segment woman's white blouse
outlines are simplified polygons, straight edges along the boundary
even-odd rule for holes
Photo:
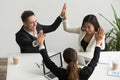
[[[67,20],[63,20],[63,26],[64,30],[70,33],[74,33],[79,34],[78,45],[79,43],[80,50],[78,51],[83,52],[84,52],[84,51],[80,43],[81,43],[81,41],[84,37],[86,33],[86,32],[81,30],[81,27],[70,27],[68,24]],[[86,49],[86,52],[94,52],[94,50],[96,45],[95,34],[90,41]],[[105,48],[105,35],[102,40],[102,45],[101,43],[100,47],[102,50]]]

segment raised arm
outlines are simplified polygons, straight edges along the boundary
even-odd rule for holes
[[[64,19],[63,14],[66,7],[66,2],[63,6],[60,16],[58,16],[56,20],[55,20],[53,24],[49,25],[41,25],[43,28],[44,33],[48,33],[56,30],[62,21],[63,17]],[[40,25],[40,24],[39,23],[39,25]]]
[[[59,26],[62,21],[61,17],[59,16],[57,17],[57,19],[54,21],[53,24],[50,25],[41,25],[43,27],[44,33],[49,33],[49,32],[52,32],[55,31]],[[40,25],[40,24],[39,25]]]
[[[91,77],[90,76],[93,72],[95,68],[96,67],[99,60],[100,54],[100,49],[101,51],[100,46],[100,45],[102,42],[103,36],[104,38],[104,30],[101,28],[100,27],[96,33],[95,32],[96,45],[93,58],[92,59],[88,65],[89,66],[87,66],[82,69],[81,70],[82,75],[86,75],[87,77]]]
[[[80,27],[70,27],[67,20],[66,7],[66,2],[64,5],[61,13],[63,25],[64,30],[71,33],[78,33],[79,35],[80,31]]]
[[[40,47],[40,53],[42,56],[44,62],[47,68],[51,70],[51,72],[52,72],[57,76],[59,77],[60,68],[58,68],[54,62],[52,62],[48,55],[48,54],[45,48],[44,47],[44,43],[43,42],[45,38],[45,35],[44,35],[42,30],[41,29],[38,35],[38,40]]]

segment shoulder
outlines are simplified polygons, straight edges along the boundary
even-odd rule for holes
[[[45,28],[42,26],[45,26],[39,23],[38,22],[36,28],[38,32],[39,30]]]
[[[15,34],[17,35],[21,33],[22,31],[23,33],[23,27],[19,28],[21,29]]]
[[[23,28],[23,26],[16,34],[16,36],[22,36],[27,35],[27,33]]]

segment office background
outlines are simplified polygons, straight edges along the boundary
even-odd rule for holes
[[[16,54],[20,53],[20,51],[19,47],[15,41],[15,34],[21,27],[22,26],[21,15],[24,10],[32,10],[36,14],[37,20],[39,23],[47,25],[52,24],[58,15],[60,15],[64,2],[68,3],[67,4],[67,11],[69,24],[74,27],[81,26],[83,18],[87,15],[90,14],[95,14],[97,17],[100,24],[105,30],[105,32],[111,29],[111,25],[99,15],[97,14],[99,13],[103,14],[105,17],[112,21],[114,18],[111,6],[111,4],[113,5],[117,12],[118,13],[120,13],[120,4],[119,6],[120,0],[0,0],[0,56],[7,56],[12,54]],[[65,48],[70,47],[71,47],[77,50],[77,51],[79,50],[78,41],[78,35],[76,34],[71,34],[64,31],[63,28],[62,24],[61,24],[58,29],[54,32],[47,34],[46,41],[46,43],[48,51],[52,52],[57,51],[63,51]],[[120,15],[118,15],[119,16],[120,18]]]

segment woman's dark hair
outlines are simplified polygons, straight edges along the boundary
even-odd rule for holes
[[[29,10],[27,10],[23,12],[21,16],[22,21],[24,22],[28,19],[27,18],[33,15],[35,15],[33,11]]]
[[[89,15],[88,15],[84,17],[81,29],[84,31],[83,28],[85,23],[88,22],[92,24],[94,27],[96,32],[97,30],[98,32],[98,29],[100,26],[96,16],[91,14]]]
[[[75,50],[71,48],[66,48],[68,49],[65,49],[63,53],[63,57],[65,62],[68,63],[67,70],[68,76],[68,80],[79,80],[79,76],[78,72],[79,74],[78,70],[78,66],[76,62],[77,62],[77,54]]]

